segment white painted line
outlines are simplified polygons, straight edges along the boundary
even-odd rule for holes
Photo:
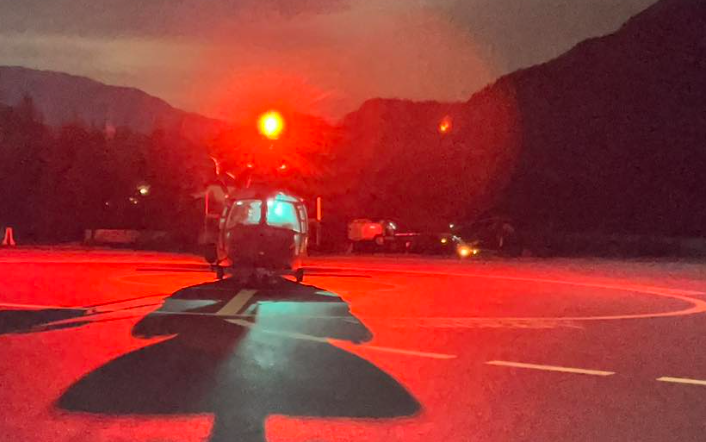
[[[237,315],[240,311],[250,299],[258,290],[242,289],[229,301],[219,310],[214,314],[217,316],[232,316]]]
[[[486,364],[490,365],[511,367],[518,368],[534,369],[538,370],[562,372],[578,374],[582,374],[600,376],[609,376],[615,374],[615,372],[567,367],[523,363],[506,361],[487,361]]]
[[[697,385],[701,385],[706,386],[706,380],[699,380],[687,378],[665,377],[661,377],[656,379],[657,381],[666,382],[686,384]]]
[[[456,355],[430,352],[426,352],[418,351],[379,346],[371,345],[361,345],[358,347],[362,350],[371,350],[415,356],[422,357],[437,359],[453,359],[457,357]],[[340,342],[344,344],[344,346],[351,345],[346,341],[330,340],[333,342]]]
[[[294,339],[335,345],[343,347],[354,345],[347,341],[309,335],[295,332],[273,330],[257,327],[256,329],[257,324],[243,319],[228,319],[227,322],[257,330],[262,333]],[[438,359],[451,359],[456,358],[456,355],[417,351],[378,346],[365,345],[355,346],[361,349],[368,349],[378,351]]]
[[[33,304],[11,303],[0,303],[0,309],[10,308],[14,308],[26,310],[43,310],[47,309],[56,310],[83,310],[88,311],[92,309],[88,307],[78,306],[73,307],[71,306],[47,305],[41,304]]]
[[[130,303],[141,302],[147,299],[158,298],[167,298],[168,295],[160,294],[152,295],[125,299],[118,299],[99,304],[84,306],[72,306],[44,304],[7,303],[0,302],[0,311],[6,309],[18,309],[35,311],[44,310],[81,310],[90,313],[112,313],[130,308],[132,308]]]
[[[496,318],[506,320],[554,320],[577,321],[598,321],[632,319],[648,319],[681,316],[706,313],[706,301],[692,296],[706,295],[706,293],[699,291],[666,288],[662,287],[643,286],[608,284],[527,277],[519,277],[503,275],[483,274],[452,272],[377,268],[373,267],[347,267],[348,271],[412,274],[435,276],[445,276],[479,278],[495,280],[502,280],[553,284],[621,291],[653,295],[680,300],[692,306],[681,310],[662,312],[625,315],[617,315],[574,317],[540,317]],[[326,265],[322,267],[316,267],[326,269]],[[485,319],[481,317],[477,319]]]

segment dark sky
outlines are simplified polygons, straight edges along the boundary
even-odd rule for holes
[[[57,70],[84,75],[112,84],[136,86],[181,108],[236,120],[258,107],[286,107],[335,119],[354,109],[369,97],[397,97],[414,99],[463,100],[501,74],[555,57],[585,38],[608,33],[657,0],[0,0],[0,64]]]

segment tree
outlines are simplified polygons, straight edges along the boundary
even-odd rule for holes
[[[39,184],[44,165],[41,159],[43,153],[50,141],[49,132],[41,122],[31,97],[25,96],[16,108],[0,106],[0,224],[12,225],[23,235],[30,237],[35,235],[36,219],[32,212],[41,204]]]

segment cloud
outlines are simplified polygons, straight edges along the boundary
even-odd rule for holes
[[[225,22],[240,23],[280,17],[287,18],[330,13],[346,9],[351,0],[139,0],[0,0],[0,28],[5,32],[30,32],[50,34],[64,34],[86,36],[117,36],[121,35],[156,36],[191,36],[207,33],[215,26]]]
[[[239,112],[268,103],[300,106],[299,110],[336,118],[351,110],[368,98],[378,96],[403,97],[418,99],[464,99],[492,78],[490,72],[467,34],[428,12],[407,10],[396,1],[350,3],[346,8],[319,10],[293,17],[275,14],[235,24],[233,16],[222,22],[214,21],[209,32],[200,36],[106,35],[79,35],[31,31],[0,34],[0,62],[81,74],[113,84],[136,86],[180,106],[214,115],[237,118]]]
[[[492,79],[493,70],[468,34],[429,12],[389,8],[382,13],[377,5],[363,4],[345,11],[291,22],[260,23],[242,27],[230,38],[224,34],[219,40],[230,42],[211,49],[202,62],[203,96],[212,98],[206,106],[214,106],[219,113],[247,104],[245,97],[269,96],[273,100],[296,94],[296,101],[306,103],[317,102],[312,111],[336,117],[352,109],[368,98],[380,96],[418,99],[463,100]],[[322,100],[302,97],[304,90],[307,97],[327,97]],[[270,87],[269,94],[262,89]]]
[[[473,0],[446,0],[439,2],[432,0],[423,0],[426,4],[445,16],[455,25],[468,31],[493,60],[495,65],[504,73],[551,59],[568,50],[579,42],[588,38],[604,35],[615,31],[629,18],[659,0]]]
[[[23,66],[38,69],[54,70],[87,76],[111,84],[138,87],[158,96],[166,98],[188,108],[195,103],[183,99],[179,91],[188,89],[192,66],[202,49],[198,44],[186,41],[137,37],[112,38],[92,37],[78,37],[52,34],[26,33],[0,34],[0,64]]]
[[[237,119],[239,113],[267,102],[301,106],[299,110],[336,118],[372,97],[397,97],[414,99],[463,100],[502,73],[554,57],[582,39],[614,30],[620,23],[655,0],[423,0],[9,0],[0,0],[0,64],[14,64],[85,75],[112,84],[135,86],[187,109]]]

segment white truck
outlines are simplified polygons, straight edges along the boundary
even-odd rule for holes
[[[373,221],[369,219],[355,219],[348,224],[348,230],[349,252],[360,251],[384,251],[389,250],[395,246],[397,241],[396,236],[397,227],[395,223],[389,220],[385,220]]]

